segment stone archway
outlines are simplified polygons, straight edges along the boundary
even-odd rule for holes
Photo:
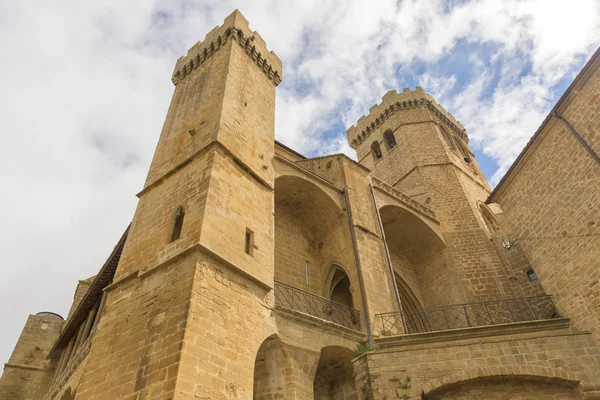
[[[568,400],[578,400],[582,399],[581,393],[578,387],[578,383],[557,378],[548,378],[536,376],[523,376],[510,375],[506,376],[492,376],[476,378],[443,386],[432,392],[423,396],[424,400],[464,400],[497,399],[523,400],[537,398],[542,398]]]
[[[336,263],[332,264],[332,265],[325,281],[324,291],[323,296],[335,302],[339,303],[348,307],[355,308],[352,291],[352,285],[347,270],[340,265]]]
[[[335,346],[329,346],[322,349],[314,380],[313,388],[315,400],[358,400],[358,393],[356,389],[353,366],[351,361],[354,356],[353,352],[345,347]]]
[[[309,181],[293,176],[280,176],[275,181],[274,207],[275,211],[275,280],[313,293],[321,293],[324,271],[320,267],[320,260],[325,248],[338,233],[343,232],[340,228],[341,222],[345,222],[343,210],[321,188]]]
[[[413,308],[419,308],[458,303],[461,295],[459,282],[455,282],[458,278],[451,273],[450,262],[443,239],[428,225],[420,218],[408,210],[392,205],[386,205],[379,210],[394,271],[397,277],[396,281],[400,292],[405,292],[405,302],[412,312],[418,312]]]
[[[291,364],[283,343],[277,335],[272,335],[265,340],[260,347],[256,356],[254,370],[253,399],[256,400],[282,399],[287,398],[289,393],[293,389],[289,383],[289,374],[290,364]]]

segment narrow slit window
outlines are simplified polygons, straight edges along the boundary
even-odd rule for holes
[[[391,130],[387,130],[384,134],[384,139],[387,145],[390,149],[396,146],[396,140],[394,135],[392,131]]]
[[[376,141],[372,143],[371,147],[373,156],[375,160],[376,161],[382,158],[382,154],[380,146],[378,142]]]
[[[254,232],[247,228],[246,231],[245,236],[245,240],[244,249],[245,253],[252,256],[253,255],[254,243]]]
[[[309,261],[306,261],[305,264],[306,283],[306,284],[310,284],[310,265]]]
[[[171,242],[173,242],[177,240],[181,237],[181,233],[183,225],[184,215],[185,217],[185,211],[183,207],[179,207],[176,213],[173,229],[171,237]]]

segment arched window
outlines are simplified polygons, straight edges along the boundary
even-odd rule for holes
[[[171,242],[178,240],[180,238],[185,214],[184,208],[181,205],[176,212],[171,239]]]
[[[452,139],[450,135],[445,128],[444,128],[440,126],[440,130],[445,141],[449,148],[453,150],[454,146]]]
[[[395,137],[392,131],[391,130],[387,130],[384,134],[383,136],[385,141],[387,145],[390,149],[396,146],[396,142]]]
[[[328,293],[328,297],[333,301],[340,304],[353,308],[354,307],[353,302],[352,296],[350,288],[350,281],[345,271],[341,268],[335,265],[334,265],[330,271],[331,281],[329,285]]]
[[[382,158],[382,154],[379,142],[375,141],[374,141],[371,146],[372,153],[375,160],[376,161]]]

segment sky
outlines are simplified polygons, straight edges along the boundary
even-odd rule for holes
[[[300,0],[127,0],[0,0],[0,133],[3,139],[0,148],[0,317],[0,364],[7,361],[28,315],[49,310],[66,316],[78,281],[97,273],[133,216],[137,201],[135,195],[142,187],[174,88],[170,79],[177,58],[238,7],[283,62],[283,81],[277,91],[276,116],[276,139],[309,156],[343,152],[355,157],[344,132],[389,90],[421,86],[468,128],[470,145],[491,185],[496,184],[569,84],[600,43],[600,0],[427,0]]]

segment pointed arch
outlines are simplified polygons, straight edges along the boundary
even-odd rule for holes
[[[325,286],[325,297],[335,302],[355,309],[354,302],[351,290],[351,284],[349,276],[346,270],[341,265],[333,264],[332,265],[326,279]]]
[[[426,332],[431,330],[427,322],[427,320],[422,310],[422,306],[412,290],[404,280],[400,276],[398,273],[394,272],[395,283],[397,288],[401,303],[402,309],[404,313],[404,321],[406,325],[406,328],[409,334],[422,332]]]
[[[454,149],[455,147],[453,143],[453,141],[450,135],[446,129],[444,127],[440,126],[439,128],[446,143],[450,149]]]
[[[394,135],[391,129],[389,129],[385,131],[383,136],[386,143],[388,147],[388,149],[390,149],[396,146],[396,140]]]

